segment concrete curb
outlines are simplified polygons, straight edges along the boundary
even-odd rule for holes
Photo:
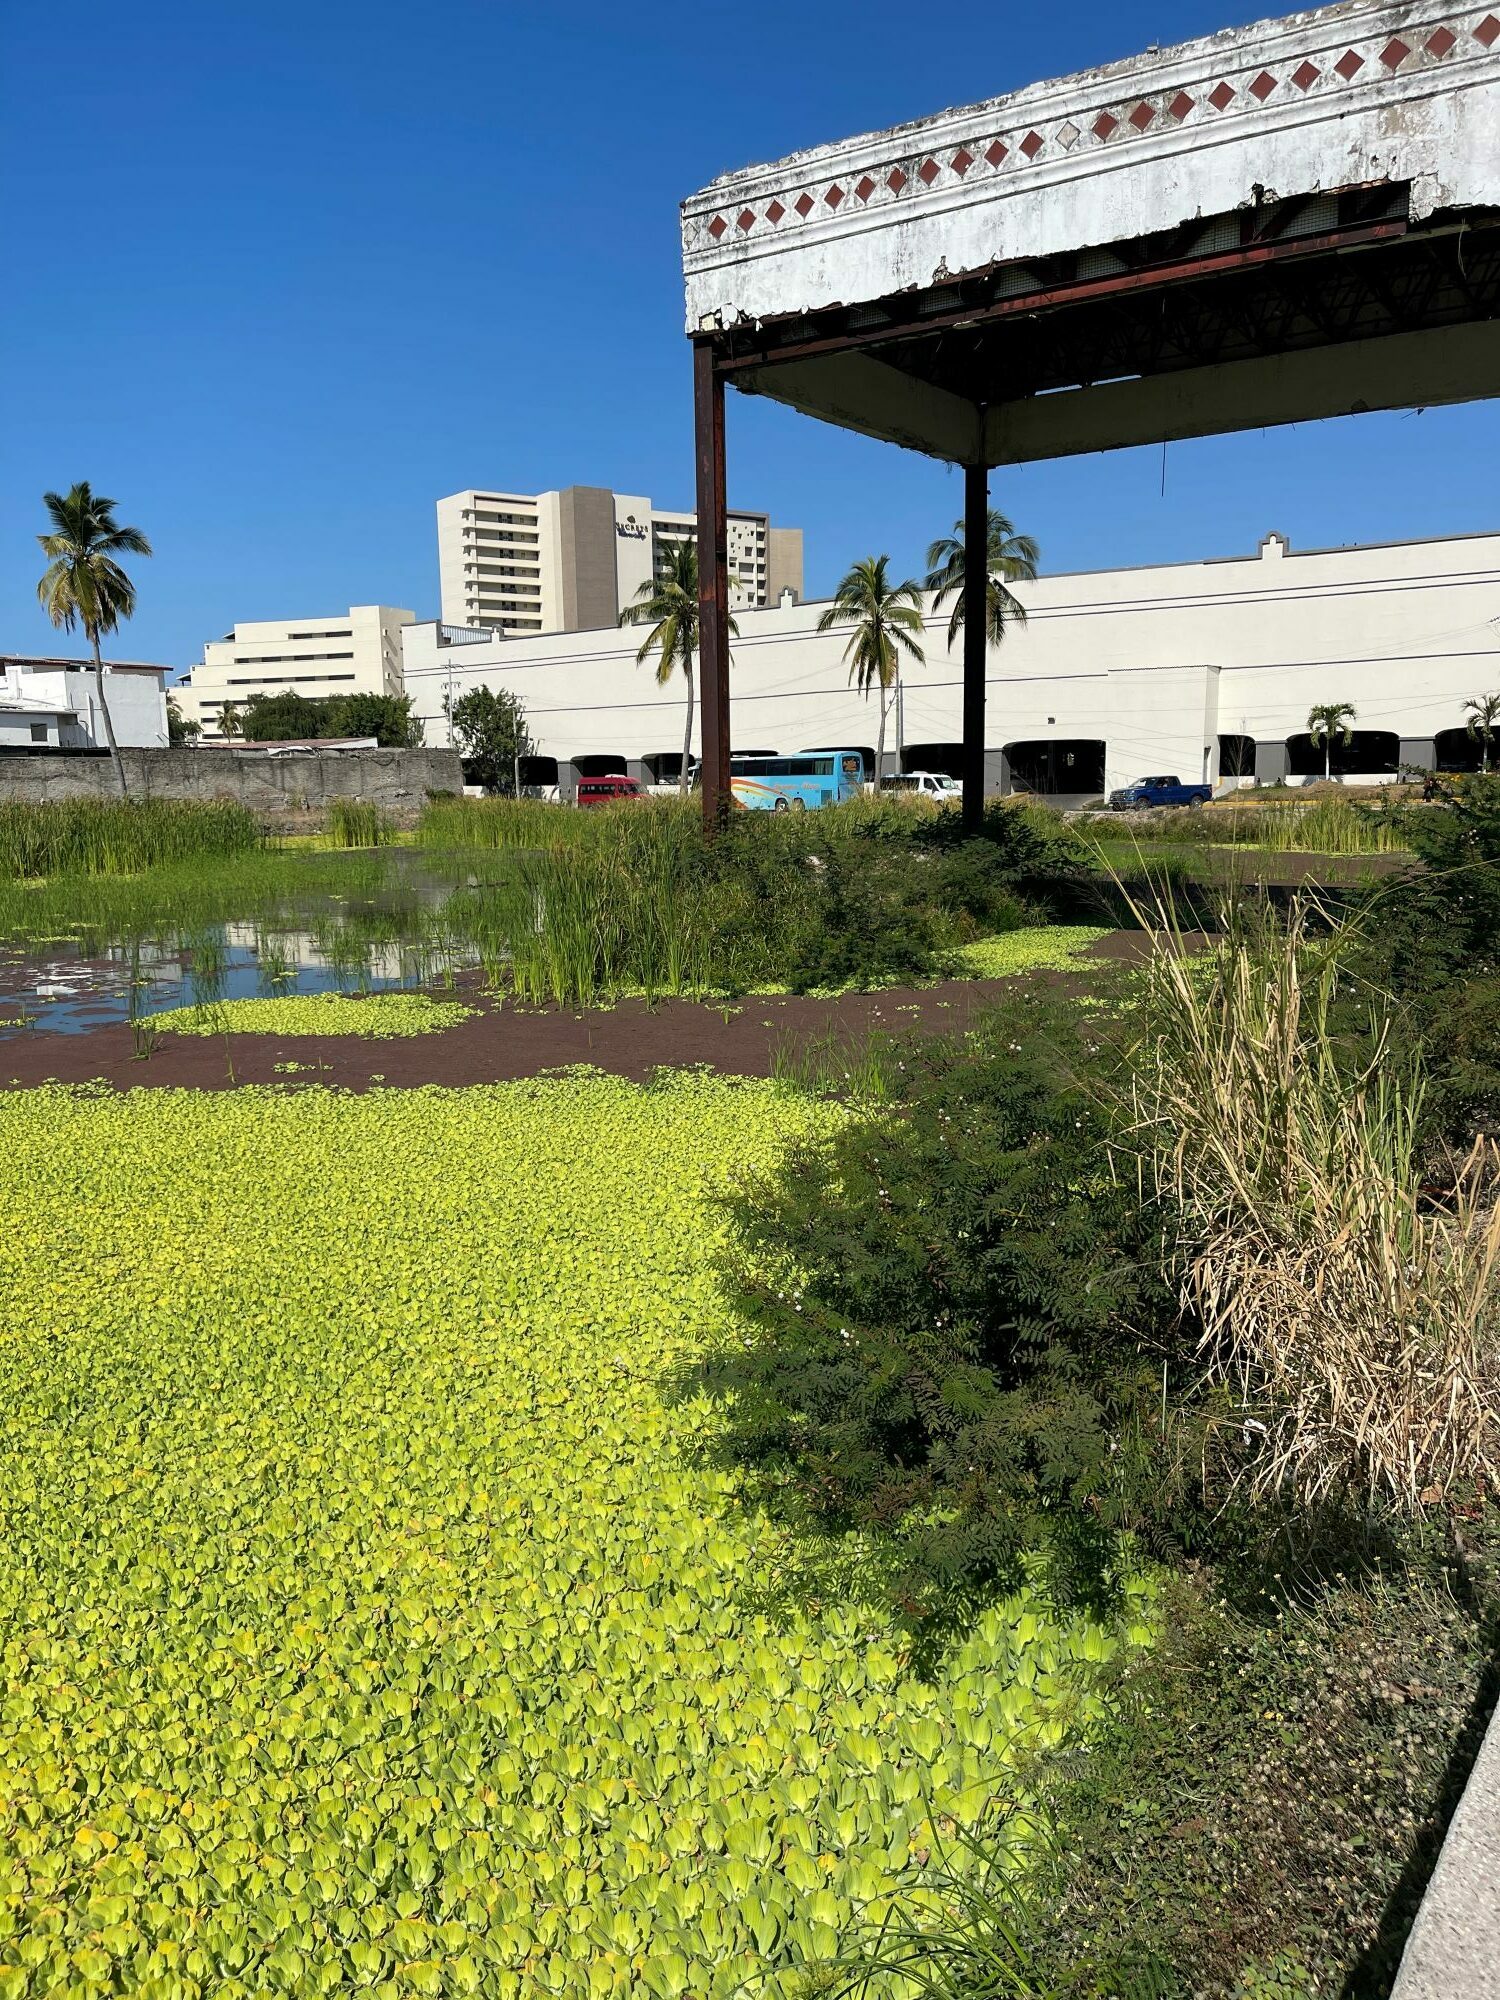
[[[1390,2000],[1500,2000],[1500,1711],[1495,1710],[1410,1933]]]

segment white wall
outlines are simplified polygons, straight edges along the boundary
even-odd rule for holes
[[[1217,737],[1234,732],[1271,744],[1303,731],[1312,704],[1349,699],[1357,707],[1357,726],[1418,740],[1463,723],[1462,699],[1500,687],[1500,533],[1290,554],[1274,536],[1252,557],[1049,576],[1018,590],[1030,617],[990,656],[986,741],[995,752],[1017,741],[1105,739],[1109,787],[1155,770],[1199,780],[1206,746],[1216,775]],[[651,666],[634,664],[639,635],[617,629],[441,648],[435,625],[412,625],[403,634],[405,684],[432,744],[448,743],[443,697],[480,684],[509,688],[524,700],[532,734],[547,755],[614,752],[628,758],[681,749],[683,684],[658,690]],[[817,744],[874,745],[876,710],[848,686],[841,633],[816,634],[821,603],[739,613],[740,637],[732,643],[732,736],[739,743],[786,750]],[[928,620],[925,666],[908,669],[903,700],[907,744],[955,742],[961,734],[961,661],[946,648],[946,609]]]
[[[53,738],[64,748],[106,747],[107,739],[97,703],[92,666],[29,669],[12,665],[0,677],[0,698],[62,709],[60,736]],[[129,667],[105,668],[106,695],[118,742],[125,747],[164,747],[168,741],[164,690],[166,668]]]

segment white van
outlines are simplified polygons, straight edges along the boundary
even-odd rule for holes
[[[914,771],[886,776],[882,786],[883,791],[914,794],[938,803],[960,802],[962,798],[962,786],[948,775],[921,771]]]

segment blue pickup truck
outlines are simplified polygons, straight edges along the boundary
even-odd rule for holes
[[[1175,776],[1147,776],[1113,792],[1108,796],[1111,810],[1123,811],[1157,807],[1177,807],[1202,805],[1211,798],[1212,788],[1208,785],[1185,785]]]

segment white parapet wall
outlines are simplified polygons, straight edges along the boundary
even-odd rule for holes
[[[1007,262],[1123,241],[1277,199],[1382,183],[1410,186],[1409,218],[1500,203],[1500,5],[1405,3],[1335,5],[1230,30],[724,175],[681,206],[687,331],[695,333],[885,297]]]
[[[988,740],[992,789],[1037,768],[1041,745],[1102,744],[1102,770],[1083,784],[1084,764],[1053,771],[1053,790],[1082,793],[1110,788],[1151,772],[1172,772],[1191,782],[1219,779],[1224,740],[1251,739],[1262,779],[1284,775],[1286,740],[1303,733],[1313,704],[1351,701],[1358,731],[1385,736],[1409,762],[1428,761],[1440,732],[1463,732],[1465,698],[1500,688],[1500,533],[1293,554],[1276,534],[1244,558],[1048,576],[1018,589],[1030,616],[988,660]],[[617,629],[449,645],[435,623],[404,632],[404,682],[432,745],[447,742],[446,704],[477,685],[508,689],[522,700],[537,748],[565,765],[580,757],[615,756],[629,763],[681,753],[685,683],[658,688],[652,664],[635,664],[641,632]],[[849,686],[842,632],[818,633],[822,603],[739,613],[739,636],[731,642],[731,728],[736,747],[788,751],[817,746],[874,746],[876,708]],[[926,664],[906,671],[901,712],[907,746],[954,746],[961,732],[960,660],[946,645],[947,608],[927,616]]]

